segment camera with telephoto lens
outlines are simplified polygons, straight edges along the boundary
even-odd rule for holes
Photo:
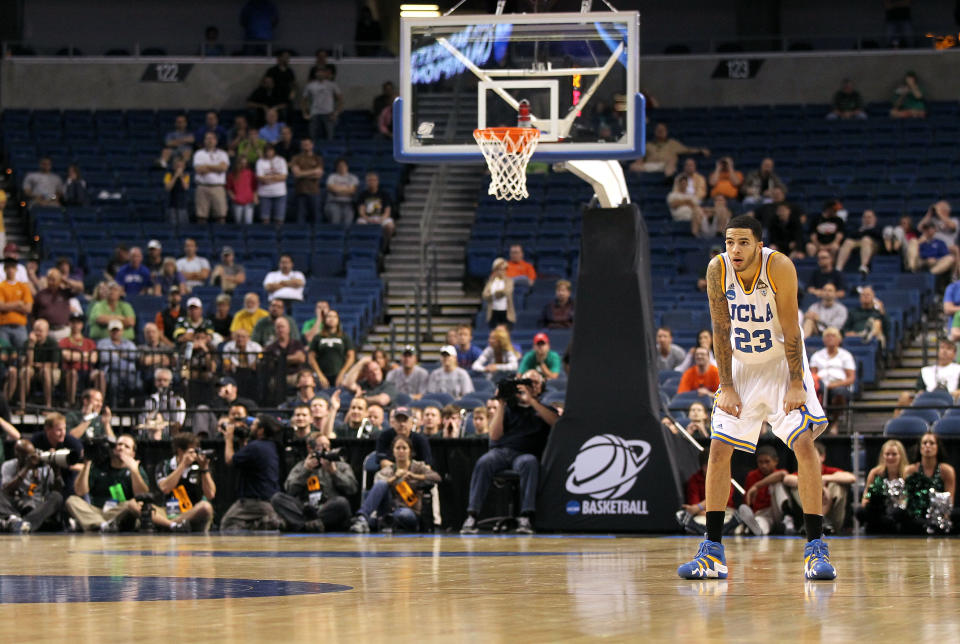
[[[357,439],[369,438],[373,430],[373,424],[368,418],[364,418],[358,428],[356,436]]]
[[[523,385],[533,390],[534,385],[534,381],[528,378],[512,378],[500,382],[497,387],[495,398],[504,402],[509,406],[516,406],[518,402],[517,397],[519,385]]]
[[[40,463],[58,467],[65,468],[77,463],[81,460],[79,456],[70,450],[65,448],[61,448],[51,452],[37,452],[36,454],[39,459]]]
[[[341,460],[342,456],[343,448],[339,447],[323,451],[318,450],[314,452],[314,457],[318,460],[324,460],[332,462]]]
[[[84,457],[97,467],[104,469],[108,467],[116,444],[116,440],[105,436],[88,440],[84,442]]]

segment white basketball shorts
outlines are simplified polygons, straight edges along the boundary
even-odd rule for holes
[[[827,426],[828,420],[817,397],[809,368],[804,357],[804,385],[807,396],[805,405],[788,413],[784,413],[784,400],[789,384],[789,369],[785,359],[776,359],[764,364],[745,364],[732,358],[732,373],[733,383],[742,403],[740,418],[736,417],[718,408],[715,396],[712,417],[712,439],[721,441],[743,451],[754,453],[764,420],[771,424],[773,433],[792,449],[797,437],[806,431],[811,431],[815,439]]]

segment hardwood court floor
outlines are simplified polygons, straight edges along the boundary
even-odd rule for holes
[[[306,536],[48,536],[0,537],[0,642],[225,641],[292,642],[586,642],[604,638],[613,641],[782,641],[786,640],[960,642],[960,591],[958,585],[960,541],[945,539],[832,539],[830,552],[841,576],[836,582],[805,583],[801,574],[801,539],[725,539],[732,576],[726,581],[687,582],[676,577],[676,565],[694,555],[697,539],[682,538]]]

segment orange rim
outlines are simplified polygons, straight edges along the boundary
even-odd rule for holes
[[[533,127],[494,127],[494,128],[474,129],[474,136],[478,143],[498,141],[502,143],[509,154],[516,154],[522,152],[531,144],[539,140],[540,133],[538,129]]]

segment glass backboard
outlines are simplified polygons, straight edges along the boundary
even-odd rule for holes
[[[529,104],[530,124],[541,131],[540,142],[532,159],[547,161],[636,158],[644,154],[644,99],[639,93],[639,12],[617,12],[513,14],[507,15],[453,15],[440,18],[401,18],[400,95],[394,106],[394,147],[397,160],[407,162],[476,161],[482,158],[473,136],[474,128],[518,126],[518,108],[523,101]]]

